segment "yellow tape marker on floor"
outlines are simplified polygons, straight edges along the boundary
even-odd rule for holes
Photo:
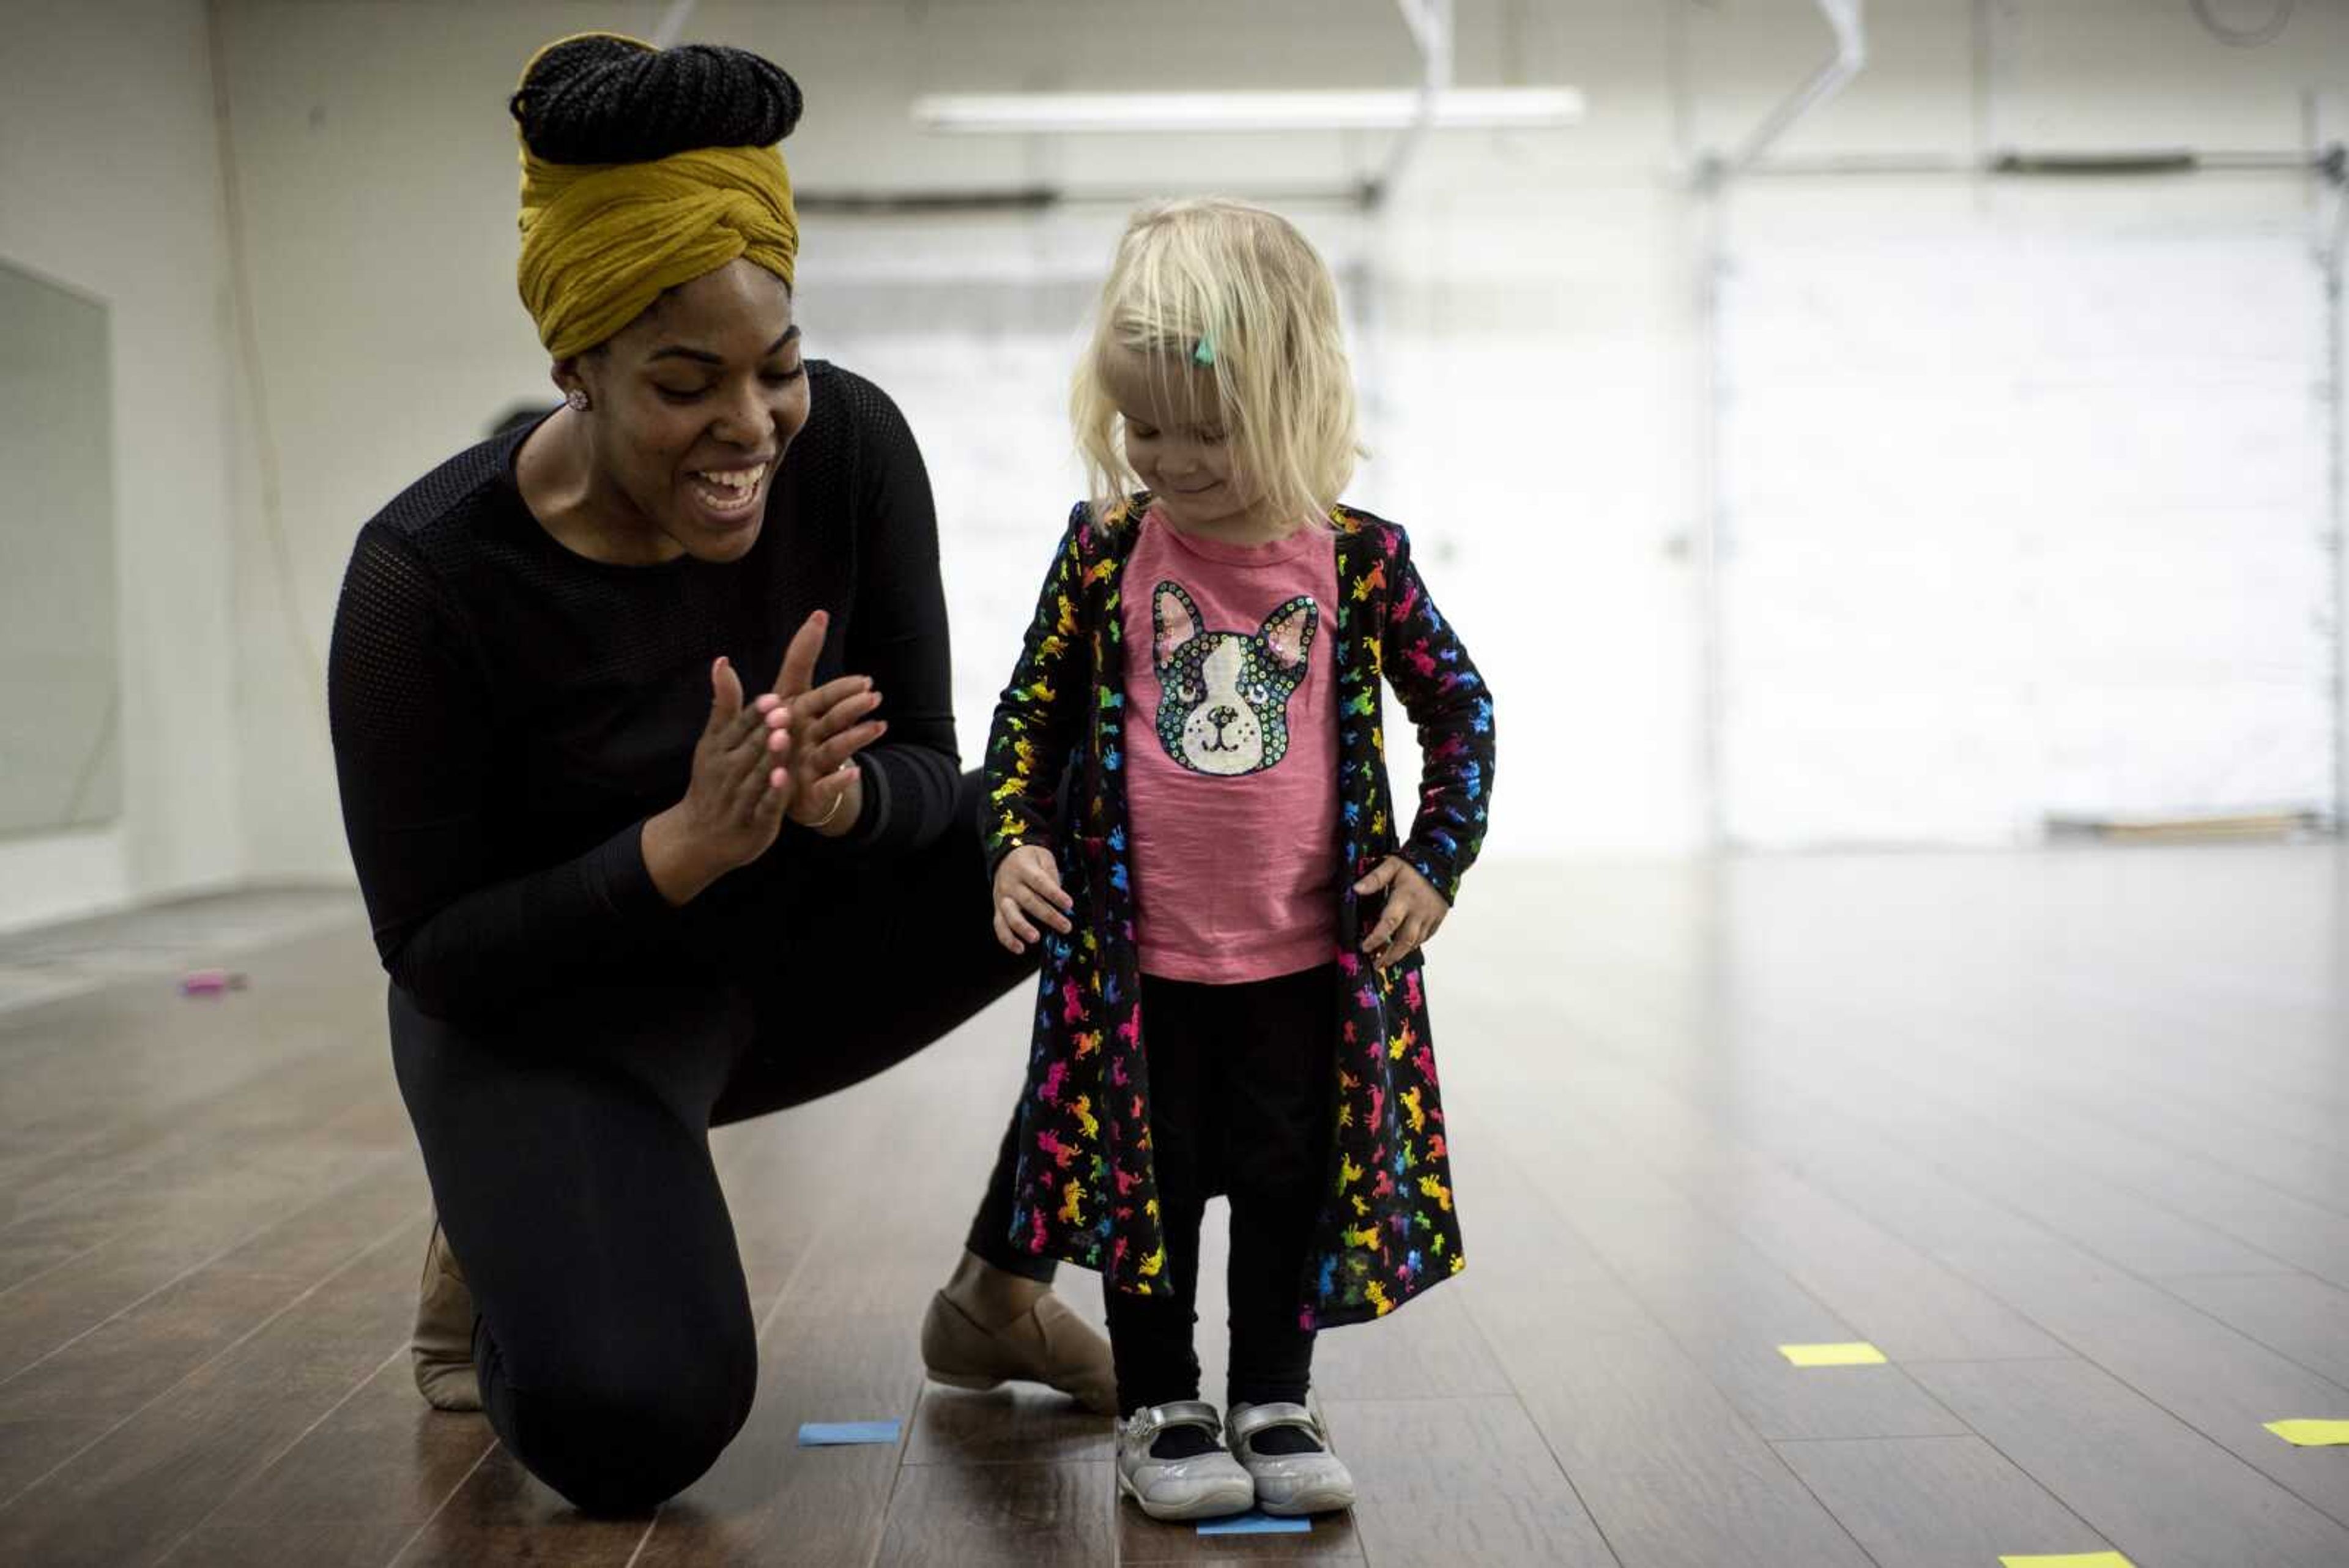
[[[2285,1440],[2298,1446],[2324,1446],[2349,1445],[2349,1419],[2292,1419],[2267,1423],[2266,1428]]]
[[[2135,1568],[2131,1562],[2118,1552],[2106,1551],[2086,1553],[2048,1555],[2002,1555],[1999,1560],[2003,1568]]]
[[[1873,1345],[1862,1342],[1847,1344],[1785,1345],[1777,1348],[1796,1367],[1822,1367],[1879,1365],[1886,1364],[1888,1358]]]

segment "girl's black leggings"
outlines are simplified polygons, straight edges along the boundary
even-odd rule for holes
[[[1150,1093],[1150,1130],[1171,1293],[1143,1296],[1103,1286],[1122,1412],[1199,1397],[1201,1370],[1194,1343],[1203,1209],[1213,1194],[1229,1196],[1230,1236],[1226,1292],[1229,1317],[1227,1403],[1303,1402],[1309,1384],[1314,1335],[1300,1325],[1307,1267],[1329,1175],[1336,1061],[1337,977],[1332,966],[1255,982],[1217,986],[1144,976],[1141,991]]]
[[[503,1443],[534,1474],[585,1511],[635,1511],[667,1499],[702,1475],[747,1419],[757,1378],[755,1331],[731,1223],[708,1147],[709,1127],[803,1103],[876,1075],[938,1039],[1027,977],[1036,961],[1010,956],[993,940],[972,774],[953,831],[927,852],[886,865],[835,870],[761,933],[792,987],[713,978],[622,978],[490,1023],[452,1023],[426,1014],[396,985],[388,998],[394,1063],[442,1221],[475,1297],[474,1355],[487,1416]],[[1016,1116],[971,1228],[969,1246],[986,1259],[1031,1278],[1050,1279],[1052,1265],[1014,1251],[1009,1238]]]

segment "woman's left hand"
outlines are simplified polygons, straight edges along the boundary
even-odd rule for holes
[[[1450,907],[1422,874],[1399,857],[1390,856],[1353,887],[1358,896],[1384,891],[1387,898],[1381,917],[1362,941],[1361,950],[1375,953],[1374,965],[1383,970],[1426,942],[1442,925]]]
[[[792,742],[788,764],[794,779],[787,814],[794,822],[834,838],[853,830],[863,810],[862,774],[853,760],[857,753],[879,740],[887,729],[885,722],[869,719],[884,700],[866,676],[843,676],[817,688],[811,685],[828,625],[828,613],[820,610],[810,617],[789,644],[774,691],[757,700],[762,712],[787,706]]]

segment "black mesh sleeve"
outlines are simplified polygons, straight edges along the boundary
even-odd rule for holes
[[[940,836],[955,814],[959,763],[953,709],[949,641],[932,493],[920,452],[908,425],[892,400],[870,382],[843,373],[842,392],[850,399],[857,443],[854,500],[858,514],[858,581],[845,650],[845,669],[872,678],[885,701],[878,715],[888,722],[888,733],[862,757],[867,796],[864,816],[843,846],[878,856],[898,856],[927,846]]]
[[[671,913],[644,867],[636,824],[574,859],[502,880],[494,876],[485,805],[493,786],[490,702],[470,640],[424,565],[398,534],[372,525],[359,538],[342,588],[329,658],[328,695],[332,736],[348,843],[386,971],[427,1011],[444,1017],[498,1011],[616,962],[647,927]]]

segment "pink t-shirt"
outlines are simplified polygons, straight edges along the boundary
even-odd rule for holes
[[[1123,576],[1128,800],[1141,970],[1148,975],[1214,984],[1277,978],[1335,958],[1338,798],[1334,658],[1338,587],[1334,534],[1313,525],[1271,545],[1238,546],[1181,535],[1154,510],[1146,514]]]

